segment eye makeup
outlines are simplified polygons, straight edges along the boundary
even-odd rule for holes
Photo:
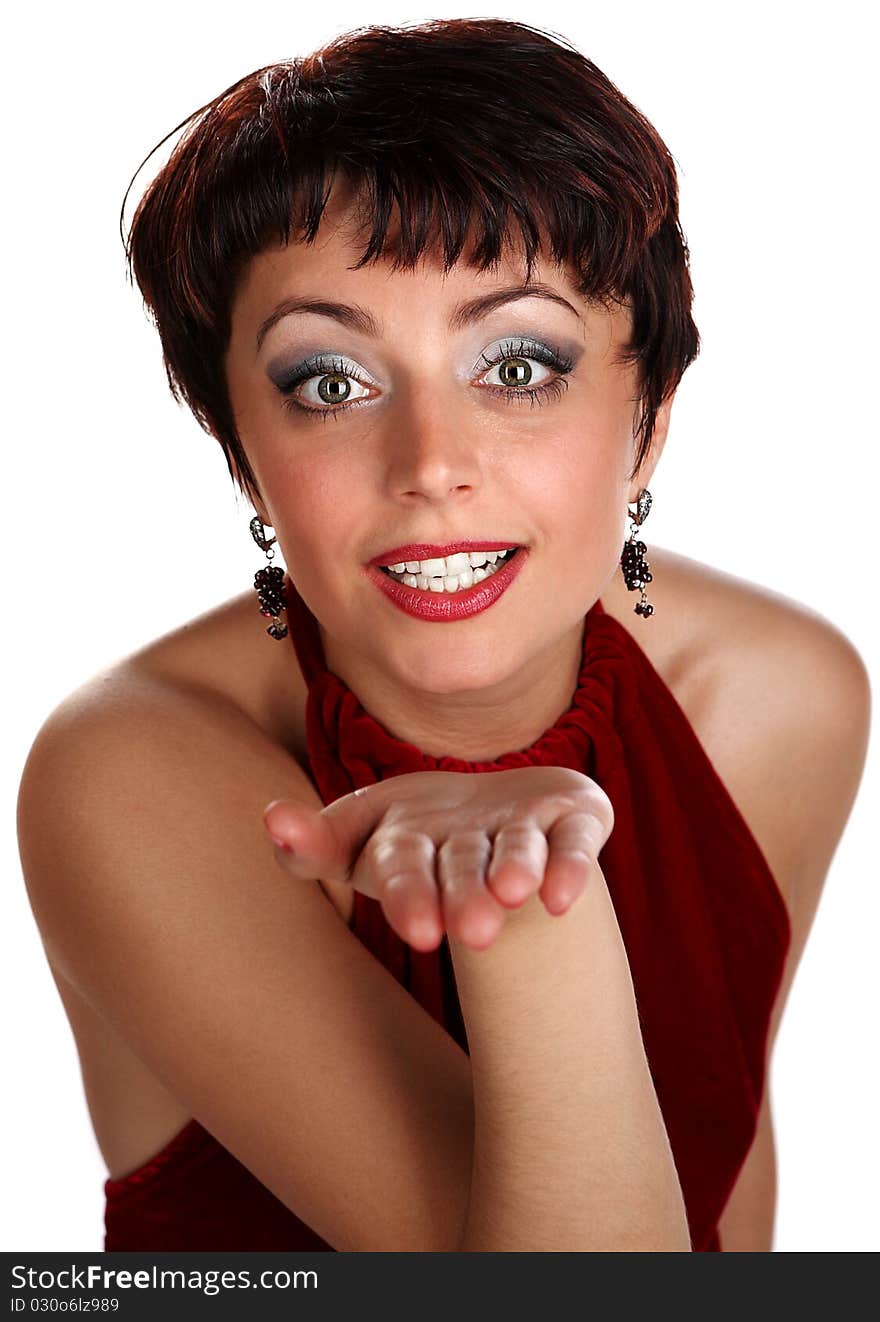
[[[510,404],[528,402],[531,407],[540,406],[559,398],[569,386],[565,378],[575,367],[575,356],[534,338],[520,337],[498,342],[495,352],[482,354],[472,370],[485,374],[507,361],[536,362],[553,370],[557,375],[551,380],[534,386],[485,384],[480,387]],[[322,407],[302,402],[297,393],[300,387],[309,380],[335,378],[337,383],[350,380],[365,386],[373,384],[354,361],[329,351],[318,351],[289,369],[270,367],[270,379],[284,399],[283,408],[309,419],[319,417],[324,421],[370,401],[370,396],[366,395]]]

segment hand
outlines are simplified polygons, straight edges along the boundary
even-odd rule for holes
[[[493,944],[507,917],[537,892],[550,915],[564,914],[581,893],[613,826],[613,809],[603,790],[586,775],[560,767],[530,767],[483,773],[419,772],[393,777],[348,794],[319,811],[292,800],[275,801],[265,812],[264,821],[276,839],[284,839],[293,852],[276,848],[277,861],[295,877],[344,881],[381,903],[389,924],[412,947],[425,951],[437,948],[446,930],[461,943],[482,950]]]

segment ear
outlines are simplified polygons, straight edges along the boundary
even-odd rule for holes
[[[665,445],[670,423],[670,417],[675,392],[671,392],[657,409],[655,416],[655,423],[649,449],[634,479],[628,494],[628,503],[635,504],[642,489],[648,487]]]

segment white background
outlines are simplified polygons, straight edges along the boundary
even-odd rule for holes
[[[74,1044],[44,957],[22,880],[14,829],[16,787],[30,741],[53,706],[87,678],[143,644],[249,587],[262,559],[247,533],[249,507],[235,495],[219,448],[169,396],[157,338],[125,276],[117,218],[125,188],[144,156],[172,127],[230,83],[259,66],[301,54],[354,26],[469,15],[516,18],[566,37],[588,55],[654,123],[681,168],[681,220],[690,245],[702,352],[679,389],[668,445],[651,485],[654,503],[646,538],[804,602],[848,634],[877,676],[876,503],[877,404],[876,125],[867,6],[754,3],[505,4],[418,10],[337,0],[325,22],[311,6],[209,3],[16,7],[4,62],[3,425],[8,494],[2,527],[10,602],[6,636],[2,950],[6,1083],[3,1093],[4,1249],[93,1250],[102,1247],[103,1166],[87,1116]],[[782,1027],[771,1077],[780,1163],[776,1250],[864,1250],[878,1248],[877,932],[880,903],[870,802],[879,803],[874,752],[835,861]],[[126,215],[171,148],[166,145],[136,182]]]

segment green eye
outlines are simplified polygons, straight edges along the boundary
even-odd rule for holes
[[[370,401],[368,383],[363,380],[353,363],[341,358],[320,354],[299,365],[276,387],[284,398],[284,408],[307,418],[338,418],[344,411]],[[563,379],[573,368],[573,361],[540,342],[520,340],[503,343],[494,359],[482,355],[481,362],[484,374],[499,366],[507,379],[500,384],[490,383],[480,387],[509,403],[529,402],[530,406],[541,405],[561,396],[569,384]],[[534,373],[532,362],[551,369],[557,374],[552,380],[532,385]],[[303,402],[302,388],[316,382],[317,397]],[[360,395],[352,394],[357,385],[365,388]]]

